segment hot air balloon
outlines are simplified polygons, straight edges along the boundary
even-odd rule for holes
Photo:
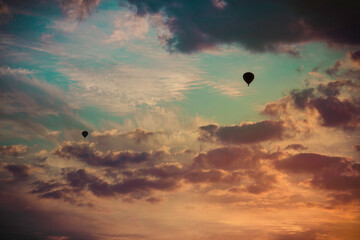
[[[88,134],[88,132],[87,131],[83,131],[82,134],[83,137],[86,138]]]
[[[250,72],[247,72],[243,74],[243,78],[244,80],[248,85],[249,87],[250,83],[254,80],[254,74]]]

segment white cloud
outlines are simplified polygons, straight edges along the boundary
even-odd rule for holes
[[[112,43],[117,42],[121,44],[127,41],[135,39],[144,39],[149,31],[149,27],[148,18],[144,17],[137,16],[132,13],[126,12],[126,13],[119,14],[121,15],[114,22],[114,27],[116,28],[110,36],[108,36],[106,40],[103,41],[106,43]]]
[[[29,69],[17,68],[11,68],[8,66],[0,66],[0,75],[10,75],[19,74],[23,74],[23,75],[36,73],[36,71],[28,70]]]
[[[77,87],[73,89],[78,97],[78,99],[87,103],[106,108],[107,111],[121,113],[133,111],[136,106],[142,104],[155,105],[162,101],[170,101],[183,99],[185,91],[191,88],[194,81],[199,80],[199,78],[195,73],[188,71],[173,70],[166,67],[162,68],[145,68],[137,66],[127,65],[117,65],[105,70],[84,69],[76,67],[72,65],[67,65],[61,71],[71,79],[76,82]]]
[[[238,97],[243,95],[245,94],[241,91],[244,86],[244,85],[242,82],[238,81],[230,81],[223,79],[221,81],[215,82],[209,81],[205,83],[210,86],[218,92],[223,95],[229,96],[232,97]]]
[[[220,9],[224,9],[226,6],[227,4],[228,3],[223,0],[212,0],[213,5],[217,8]]]

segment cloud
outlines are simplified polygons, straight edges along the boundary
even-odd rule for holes
[[[10,10],[8,6],[1,0],[0,1],[0,16],[2,15],[6,15],[10,14]]]
[[[359,84],[349,79],[343,79],[341,80],[330,81],[326,83],[320,83],[313,87],[300,90],[296,89],[291,91],[289,95],[276,102],[266,104],[265,109],[261,112],[265,115],[269,115],[275,119],[280,119],[284,121],[289,125],[292,125],[295,129],[299,127],[300,123],[309,127],[313,123],[326,127],[349,129],[353,129],[359,127],[360,111],[359,97],[355,94],[360,88]],[[301,115],[303,119],[299,118],[296,122],[295,118]]]
[[[145,200],[148,202],[154,204],[160,203],[162,200],[161,198],[154,197],[150,197]]]
[[[360,50],[356,51],[350,53],[351,59],[352,61],[358,64],[360,64]]]
[[[313,153],[300,153],[281,160],[275,161],[275,167],[280,170],[284,171],[288,173],[297,174],[303,173],[312,175],[312,178],[308,180],[311,186],[316,189],[326,190],[330,199],[328,202],[332,208],[334,205],[347,204],[352,202],[356,202],[360,203],[360,192],[358,187],[360,183],[360,164],[353,162],[346,158],[342,157],[322,155]]]
[[[107,69],[79,68],[71,65],[67,65],[60,71],[70,79],[75,82],[77,99],[85,100],[90,104],[103,108],[110,112],[123,113],[131,112],[138,106],[143,105],[154,106],[160,102],[178,101],[184,98],[184,91],[191,89],[193,84],[200,79],[195,69],[190,66],[186,66],[182,63],[175,63],[179,66],[173,66],[171,62],[161,59],[161,66],[155,66],[152,68],[147,68],[131,65],[121,65],[113,66]],[[83,91],[79,92],[77,87],[83,88]],[[152,63],[158,60],[151,59]]]
[[[13,175],[14,181],[18,181],[25,180],[30,176],[30,167],[29,165],[21,164],[7,164],[3,165],[3,168],[8,171]]]
[[[312,88],[308,88],[310,89],[298,90],[292,90],[290,93],[291,96],[296,106],[301,109],[304,109],[308,100],[309,99],[315,95],[313,95],[314,89]]]
[[[277,177],[262,168],[259,162],[263,159],[268,159],[272,157],[260,149],[243,147],[231,148],[219,148],[198,155],[190,162],[184,165],[177,162],[170,162],[158,161],[157,153],[132,153],[128,151],[103,153],[94,149],[94,143],[73,143],[67,142],[53,151],[55,155],[64,158],[74,158],[96,168],[91,170],[68,168],[62,169],[61,178],[56,180],[51,180],[47,182],[41,181],[35,182],[31,193],[36,194],[41,198],[48,198],[60,200],[81,206],[87,206],[91,203],[84,200],[87,193],[100,197],[115,197],[120,196],[131,201],[140,199],[157,198],[154,194],[158,191],[172,192],[179,189],[183,183],[192,186],[199,184],[208,184],[208,191],[216,189],[220,186],[230,188],[234,186],[241,186],[236,194],[247,192],[253,194],[260,194],[272,190],[277,182]]]
[[[336,97],[340,95],[342,88],[347,87],[351,88],[355,88],[359,87],[358,84],[357,84],[350,80],[339,80],[337,81],[329,82],[324,84],[320,83],[317,87],[317,91],[327,97]]]
[[[212,170],[208,171],[193,171],[186,174],[185,179],[190,182],[193,183],[201,183],[208,182],[206,183],[218,182],[222,179],[224,174],[220,171],[216,170]]]
[[[200,140],[207,140],[215,136],[219,140],[225,143],[240,144],[251,144],[269,140],[281,139],[283,135],[285,128],[282,121],[276,121],[266,120],[255,123],[244,123],[238,126],[228,126],[218,127],[212,124],[207,126],[200,127]]]
[[[360,151],[360,144],[358,144],[352,147],[357,151]]]
[[[153,132],[144,130],[144,129],[139,128],[132,131],[126,132],[122,132],[116,129],[107,130],[103,132],[96,131],[92,132],[91,136],[97,139],[97,144],[99,144],[99,142],[107,142],[108,140],[112,141],[114,140],[118,142],[121,141],[128,140],[132,140],[137,143],[139,144],[147,142],[152,138],[156,137],[156,135],[161,134],[166,134],[163,132]]]
[[[84,121],[78,117],[75,110],[77,107],[69,101],[68,97],[59,89],[53,85],[39,80],[31,75],[34,71],[18,68],[12,68],[4,66],[0,68],[0,93],[3,97],[0,109],[0,124],[4,138],[20,138],[24,139],[39,138],[46,139],[53,143],[57,141],[56,131],[51,131],[48,127],[48,118],[61,118],[67,128],[72,128],[84,126]]]
[[[317,98],[312,100],[310,104],[316,108],[320,115],[322,120],[322,125],[329,127],[336,126],[357,126],[359,122],[360,118],[360,105],[358,106],[348,100],[344,100],[342,101],[335,97],[328,97],[326,98]]]
[[[345,44],[356,45],[360,43],[360,35],[354,30],[359,28],[359,17],[356,10],[357,6],[353,1],[349,0],[342,2],[343,11],[339,12],[337,3],[322,1],[315,4],[310,1],[302,1],[298,0],[289,2],[283,1],[262,1],[258,2],[230,0],[226,1],[216,1],[202,0],[194,2],[185,2],[177,0],[165,1],[127,0],[134,7],[139,15],[164,13],[167,19],[167,25],[174,36],[167,41],[169,49],[187,53],[194,52],[213,47],[219,44],[239,44],[252,51],[258,52],[269,51],[274,52],[289,51],[282,46],[312,41],[323,41],[340,45]]]
[[[305,240],[303,239],[310,240],[316,240],[318,235],[318,231],[314,230],[309,230],[305,231],[300,231],[286,232],[284,231],[283,233],[273,234],[273,238],[270,239],[272,240]]]
[[[291,144],[287,146],[286,146],[284,150],[301,150],[299,151],[303,150],[305,150],[308,148],[306,147],[301,144]]]
[[[92,166],[101,167],[126,168],[128,164],[139,164],[143,162],[155,162],[161,160],[164,156],[164,151],[150,152],[141,152],[125,151],[111,152],[103,153],[94,149],[94,143],[78,143],[66,142],[53,151],[54,155],[64,158],[74,158],[82,162],[84,162]]]
[[[35,186],[37,186],[30,192],[34,194],[40,193],[49,192],[51,192],[50,191],[63,185],[63,184],[57,182],[53,180],[52,180],[48,182],[40,181],[36,181],[32,184]]]
[[[93,12],[96,7],[100,4],[101,0],[61,0],[61,7],[64,15],[66,15],[69,19],[73,20],[77,20],[79,21],[84,20]]]
[[[337,72],[338,72],[341,67],[342,63],[341,61],[336,61],[334,65],[326,70],[326,73],[331,76],[335,76]]]
[[[272,189],[273,189],[275,184],[278,183],[276,176],[263,171],[256,171],[252,170],[247,172],[248,176],[253,179],[253,183],[247,186],[247,191],[250,193],[255,194],[259,194],[270,191]]]
[[[125,178],[119,181],[109,182],[105,181],[83,169],[64,169],[63,172],[64,179],[66,180],[66,185],[59,189],[51,190],[46,192],[42,192],[38,197],[45,198],[61,199],[73,203],[77,203],[80,201],[82,194],[85,194],[85,191],[89,191],[94,195],[98,197],[114,197],[117,195],[122,195],[137,199],[141,199],[150,195],[152,191],[156,190],[163,191],[173,191],[179,187],[178,181],[170,178],[168,179],[151,179],[144,177]],[[35,189],[31,193],[41,193]]]
[[[286,159],[277,161],[275,165],[277,169],[284,170],[295,173],[315,173],[326,168],[335,168],[339,170],[345,169],[348,163],[345,158],[337,157],[332,157],[318,154],[310,153],[301,153],[290,157]]]
[[[33,77],[27,76],[25,75],[35,73],[32,71],[20,68],[16,69],[5,66],[0,67],[1,93],[4,97],[3,105],[0,110],[4,114],[25,113],[30,116],[49,115],[56,115],[60,113],[70,114],[71,110],[69,104],[66,100],[66,98],[62,92],[54,86],[46,82],[43,82]]]
[[[9,22],[11,18],[11,11],[9,7],[1,0],[0,1],[0,26]]]
[[[351,165],[348,166],[351,168],[349,172],[350,174],[352,169],[355,174],[345,175],[346,171],[345,170],[341,171],[336,170],[334,171],[323,171],[317,174],[315,174],[311,181],[311,184],[316,187],[321,189],[332,190],[343,192],[350,190],[353,192],[353,196],[359,201],[360,193],[358,187],[360,183],[360,179],[358,166],[355,168]]]
[[[357,79],[360,75],[359,50],[355,51],[348,51],[344,58],[336,61],[332,66],[328,68],[325,72],[332,77],[347,79]]]
[[[11,68],[8,66],[1,66],[0,69],[0,75],[10,75],[23,74],[23,75],[32,74],[36,72],[31,70],[20,68]]]
[[[13,156],[15,157],[24,153],[28,151],[28,146],[27,146],[20,144],[16,144],[18,145],[5,146],[1,146],[0,149],[0,155],[3,156]]]
[[[244,147],[240,147],[236,148],[220,148],[212,150],[206,153],[201,153],[194,159],[193,168],[210,169],[234,170],[241,169],[251,169],[256,167],[262,157],[264,157],[267,155],[257,149],[253,149]]]
[[[186,171],[185,178],[188,181],[192,183],[210,183],[214,185],[210,189],[216,189],[217,185],[220,183],[229,187],[233,193],[238,193],[247,192],[253,194],[259,194],[270,191],[275,185],[278,182],[276,176],[261,168],[260,161],[264,159],[272,159],[271,155],[257,148],[241,147],[232,148],[226,147],[212,150],[206,153],[202,153],[195,157],[192,166]]]
[[[149,30],[149,26],[148,19],[144,17],[134,15],[130,13],[125,13],[114,21],[114,27],[117,29],[113,31],[113,33],[103,42],[108,43],[117,43],[122,44],[127,41],[131,40],[140,39],[144,39]]]
[[[226,1],[222,0],[212,0],[213,5],[218,8],[220,9],[224,9],[226,7],[227,3]]]

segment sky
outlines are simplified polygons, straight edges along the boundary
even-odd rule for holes
[[[360,31],[360,2],[349,0],[337,1],[281,0],[41,0],[0,0],[0,239],[75,240],[188,240],[360,240]],[[249,87],[241,78],[245,72],[254,72],[255,78]],[[85,138],[80,134],[85,130],[90,134]]]

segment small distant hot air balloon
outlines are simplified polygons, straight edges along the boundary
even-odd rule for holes
[[[243,78],[244,80],[248,85],[249,87],[249,85],[254,79],[254,74],[250,72],[247,72],[243,74]]]
[[[87,131],[83,131],[82,134],[83,137],[86,138],[88,134],[88,132]]]

